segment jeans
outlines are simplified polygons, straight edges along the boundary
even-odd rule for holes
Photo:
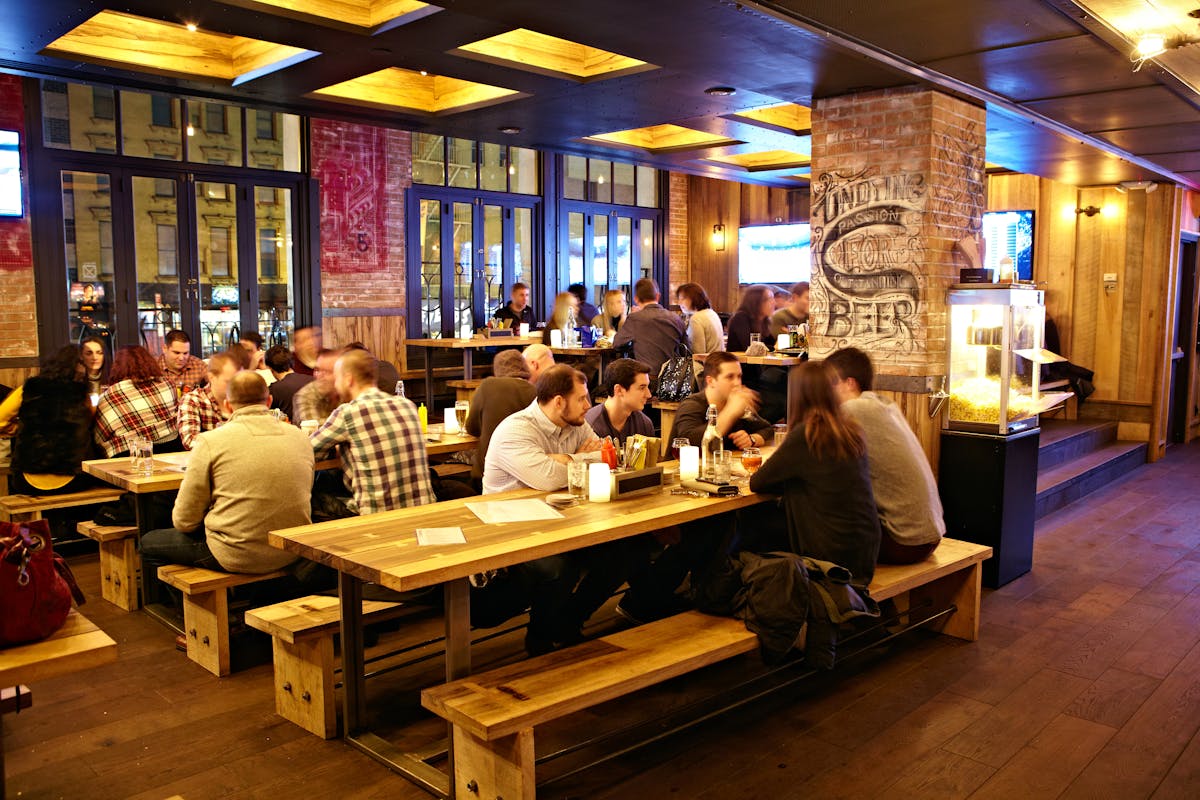
[[[530,600],[530,615],[525,648],[534,655],[551,650],[554,642],[562,642],[570,633],[567,609],[570,596],[579,578],[579,571],[572,559],[566,555],[555,555],[520,564],[510,569],[510,573],[522,586]]]
[[[150,531],[141,537],[140,547],[144,564],[157,574],[157,567],[172,564],[199,567],[212,570],[224,571],[208,547],[205,534],[202,529],[192,533],[186,533],[173,528]]]

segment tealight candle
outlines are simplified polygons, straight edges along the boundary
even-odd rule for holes
[[[525,338],[529,337],[530,333],[530,327],[529,323],[520,323],[519,328],[519,337]]]
[[[455,409],[452,407],[444,409],[444,419],[443,432],[447,434],[455,434],[459,431]]]
[[[563,334],[561,330],[557,329],[552,329],[550,332],[550,345],[552,348],[557,347],[563,347]]]
[[[611,490],[612,486],[610,469],[607,463],[590,463],[589,468],[589,501],[594,502],[609,502],[611,498]]]
[[[699,447],[695,446],[684,446],[679,449],[679,472],[681,480],[694,480],[699,477],[700,465],[700,458]]]

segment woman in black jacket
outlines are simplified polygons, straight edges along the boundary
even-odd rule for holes
[[[79,350],[73,346],[65,346],[44,362],[39,374],[28,379],[24,384],[17,431],[14,441],[12,487],[15,493],[39,495],[77,491],[95,485],[95,480],[82,473],[81,462],[94,456],[93,429],[94,416]]]
[[[842,414],[833,390],[829,368],[822,362],[806,362],[792,369],[788,437],[750,480],[751,491],[781,495],[786,514],[789,549],[799,555],[834,563],[851,570],[854,585],[866,586],[871,581],[879,549],[881,530],[869,476],[865,439],[855,422]]]

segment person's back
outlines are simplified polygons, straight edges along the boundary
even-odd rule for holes
[[[272,401],[272,408],[282,410],[290,420],[293,415],[294,407],[293,403],[296,393],[305,386],[313,381],[312,376],[291,372],[268,386]]]
[[[479,437],[475,460],[470,474],[473,479],[482,480],[486,455],[492,435],[498,425],[510,415],[528,407],[533,401],[537,391],[527,379],[516,377],[488,377],[483,380],[471,399],[466,428],[467,433]]]
[[[614,338],[613,347],[618,348],[632,341],[634,358],[648,366],[652,377],[652,384],[656,380],[662,364],[674,355],[677,345],[684,340],[686,327],[680,316],[662,307],[658,302],[659,295],[656,283],[644,277],[635,284],[635,296],[641,308],[630,314]]]

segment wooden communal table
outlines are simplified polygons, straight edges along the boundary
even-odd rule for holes
[[[461,351],[463,360],[463,378],[470,381],[473,377],[473,363],[475,351],[482,348],[522,347],[541,342],[540,332],[537,336],[523,337],[491,337],[475,336],[469,339],[448,338],[426,339],[407,339],[404,344],[424,348],[430,351],[439,349]],[[430,409],[434,407],[433,376],[433,352],[425,352],[425,369],[426,406]]]
[[[0,649],[0,688],[34,682],[89,668],[113,661],[117,658],[117,647],[115,641],[77,611],[72,610],[61,628],[45,640]],[[2,724],[0,722],[0,800],[5,797],[4,752]]]
[[[404,753],[364,728],[366,710],[362,629],[362,583],[368,581],[402,591],[443,584],[445,597],[446,681],[462,678],[471,671],[469,576],[486,570],[498,569],[744,508],[769,500],[744,488],[738,496],[721,498],[671,494],[671,486],[652,493],[606,503],[586,503],[561,510],[562,519],[485,525],[466,507],[466,503],[544,497],[545,493],[527,489],[345,519],[271,532],[270,544],[339,570],[345,686],[344,701],[344,730],[347,741],[437,795],[453,796],[449,776],[428,762],[429,754]],[[418,546],[414,530],[431,527],[461,527],[466,544]]]

